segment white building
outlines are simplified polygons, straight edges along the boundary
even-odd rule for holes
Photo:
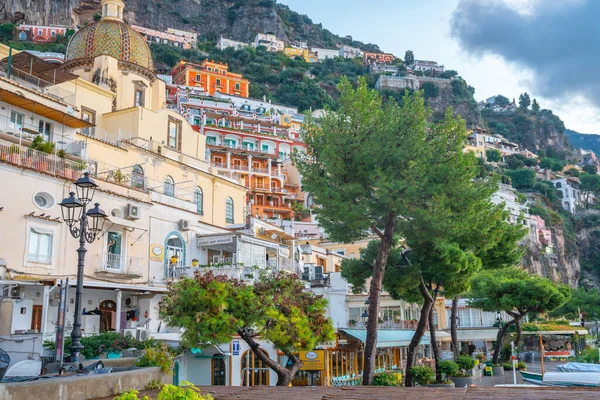
[[[568,177],[570,178],[561,178],[552,181],[557,189],[557,194],[564,209],[573,214],[576,212],[577,208],[585,206],[584,200],[581,192],[579,188],[579,182],[577,178]]]
[[[233,47],[235,50],[239,50],[250,46],[250,44],[246,42],[238,41],[231,39],[225,38],[221,36],[216,45],[217,49],[223,50],[229,47]]]
[[[339,50],[339,56],[345,58],[350,58],[363,57],[363,51],[358,48],[350,46],[344,45]]]
[[[253,42],[254,47],[262,46],[266,47],[268,51],[278,52],[284,50],[285,44],[283,40],[277,38],[277,36],[273,34],[258,33],[255,38]]]
[[[315,48],[311,48],[311,51],[316,54],[319,60],[332,59],[340,56],[340,53],[338,49],[333,49]]]
[[[444,65],[439,65],[436,61],[420,60],[414,60],[416,61],[407,67],[414,71],[432,71],[440,73],[445,71]]]
[[[190,32],[172,29],[169,28],[167,32],[152,29],[136,25],[132,25],[132,28],[142,34],[149,41],[165,44],[186,49],[190,49],[196,47],[197,43],[197,34]]]
[[[499,184],[499,190],[491,196],[491,202],[495,204],[504,204],[505,209],[509,211],[509,221],[514,224],[518,222],[520,218],[524,218],[523,223],[526,227],[528,224],[529,209],[525,204],[520,202],[519,200],[517,191],[509,185],[503,184]]]

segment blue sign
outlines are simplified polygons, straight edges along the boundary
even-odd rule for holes
[[[237,340],[233,341],[232,342],[232,355],[237,356],[239,356],[240,352],[240,342]]]

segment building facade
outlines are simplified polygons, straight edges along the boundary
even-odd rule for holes
[[[223,93],[243,97],[249,97],[249,81],[243,78],[241,74],[236,74],[229,71],[227,64],[213,62],[208,60],[200,64],[196,64],[184,61],[180,61],[171,71],[173,78],[173,84],[198,88],[203,91],[206,95],[212,96],[216,93]]]
[[[166,32],[135,25],[131,27],[144,36],[148,41],[158,43],[165,44],[186,49],[195,48],[197,43],[197,34],[190,32],[170,29]]]
[[[283,40],[279,39],[276,35],[272,34],[258,33],[255,38],[253,42],[254,47],[262,46],[266,47],[268,51],[276,52],[283,51],[285,47],[285,44]]]
[[[216,47],[221,50],[223,50],[227,48],[232,47],[236,50],[239,50],[243,48],[250,47],[250,44],[246,42],[238,41],[221,36],[219,40],[217,42]]]
[[[444,65],[439,65],[436,61],[420,60],[415,60],[415,62],[407,67],[414,71],[423,71],[421,72],[430,71],[440,73],[445,71]]]
[[[284,50],[284,54],[288,55],[291,58],[300,57],[305,61],[309,63],[318,62],[318,57],[315,52],[310,51],[306,48],[292,47],[286,47]]]
[[[345,58],[350,58],[363,57],[363,52],[359,49],[351,46],[343,45],[339,50],[339,56]]]
[[[14,35],[15,40],[22,41],[32,41],[38,43],[48,43],[55,42],[58,36],[66,36],[67,30],[71,28],[67,26],[54,26],[34,25],[20,24],[15,28]]]
[[[386,64],[394,62],[394,55],[390,53],[382,53],[364,52],[363,57],[363,64],[368,65],[375,63]]]
[[[318,60],[332,59],[340,56],[339,50],[338,49],[334,49],[314,48],[314,47],[310,50],[317,55]]]

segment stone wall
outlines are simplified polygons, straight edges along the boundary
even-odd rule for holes
[[[83,400],[114,396],[131,389],[142,390],[147,386],[150,381],[155,380],[169,384],[172,378],[157,367],[135,369],[130,371],[88,376],[75,376],[60,378],[41,379],[33,382],[10,383],[0,384],[0,400],[29,400],[38,398],[42,395],[45,399],[60,400]]]

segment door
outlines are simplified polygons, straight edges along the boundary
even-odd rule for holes
[[[122,241],[122,233],[109,231],[107,235],[106,259],[105,261],[107,270],[111,270],[116,272],[120,272],[123,264],[122,259],[122,248],[123,250]]]
[[[116,302],[112,300],[106,300],[101,302],[99,308],[101,312],[100,321],[100,332],[105,332],[110,331],[115,329],[116,319]]]
[[[45,141],[49,141],[50,139],[51,134],[52,130],[52,124],[48,122],[41,120],[40,119],[38,129],[39,133],[43,135]]]
[[[212,386],[226,386],[226,364],[224,358],[220,355],[215,355],[212,359],[212,372],[213,370],[212,379]]]
[[[31,329],[40,332],[42,323],[42,312],[43,306],[41,305],[33,305],[31,327]]]

